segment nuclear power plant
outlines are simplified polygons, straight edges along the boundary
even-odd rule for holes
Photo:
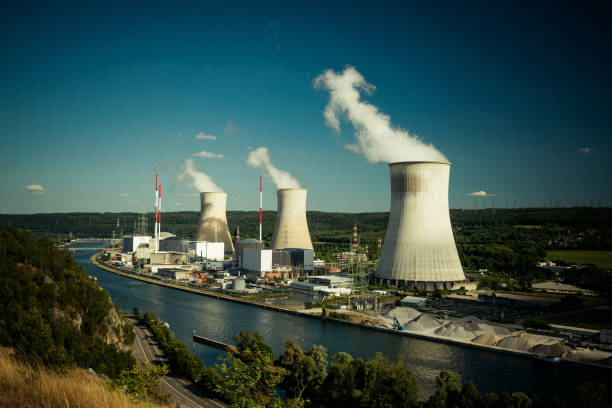
[[[306,218],[306,202],[307,190],[300,188],[288,188],[277,190],[277,204],[278,208],[276,221],[271,244],[271,249],[297,248],[295,249],[313,249]]]
[[[223,192],[200,192],[201,206],[201,210],[199,223],[195,235],[195,241],[216,242],[224,242],[225,254],[233,254],[234,248],[227,222],[226,213],[226,208],[227,194]]]
[[[431,290],[435,288],[449,288],[456,282],[465,280],[455,243],[450,221],[448,197],[450,162],[399,162],[390,164],[391,200],[388,226],[381,256],[374,276],[379,283],[386,283],[390,285]]]

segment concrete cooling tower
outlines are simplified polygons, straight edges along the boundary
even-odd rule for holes
[[[391,192],[390,214],[384,244],[375,277],[379,283],[385,282],[391,285],[423,289],[450,288],[454,282],[465,280],[457,251],[451,226],[448,202],[448,195],[450,163],[434,162],[401,162],[390,164]]]
[[[200,192],[201,204],[201,211],[199,224],[195,236],[195,241],[220,242],[224,242],[224,250],[226,254],[230,254],[234,252],[234,248],[227,223],[226,214],[226,206],[227,194],[223,192]]]
[[[276,222],[271,245],[273,249],[293,248],[306,249],[313,249],[306,218],[306,202],[307,190],[299,188],[290,188],[288,189],[279,189],[277,193],[277,201],[278,209]]]

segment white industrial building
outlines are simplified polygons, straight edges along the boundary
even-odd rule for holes
[[[199,260],[207,260],[224,261],[224,242],[191,241],[189,243],[189,253],[192,259]]]
[[[330,288],[349,288],[353,286],[353,279],[350,277],[331,275],[327,276],[312,276],[308,277],[308,282],[315,284],[323,285]]]
[[[390,164],[391,192],[391,201],[388,227],[378,266],[374,276],[380,283],[385,282],[391,285],[413,287],[430,290],[437,288],[451,288],[455,282],[464,281],[465,277],[458,255],[451,226],[448,201],[450,162],[401,162]]]
[[[260,272],[272,272],[272,250],[268,249],[244,248],[242,252],[242,256],[241,265],[243,269],[247,271]]]
[[[149,241],[153,238],[150,236],[139,236],[136,235],[132,236],[123,236],[122,248],[123,248],[122,252],[126,253],[130,252],[132,253],[136,252],[139,247],[144,243],[148,247]]]

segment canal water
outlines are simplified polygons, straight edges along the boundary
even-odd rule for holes
[[[90,258],[96,251],[76,251],[75,258],[110,294],[113,300],[122,310],[130,312],[135,305],[141,312],[152,311],[161,319],[169,323],[177,338],[188,345],[191,351],[209,365],[215,364],[224,353],[192,341],[192,332],[223,342],[233,344],[232,335],[242,330],[259,331],[277,355],[283,351],[286,342],[291,341],[306,349],[315,344],[323,345],[330,355],[342,351],[361,358],[371,358],[380,353],[394,361],[401,358],[412,373],[422,398],[434,392],[436,377],[441,370],[448,369],[458,372],[465,381],[473,381],[481,393],[507,391],[511,392],[518,391],[548,399],[555,395],[562,397],[571,393],[577,385],[587,381],[599,381],[612,388],[612,378],[586,370],[561,367],[512,356],[401,336],[286,314],[173,289],[128,278],[99,269],[90,263]]]

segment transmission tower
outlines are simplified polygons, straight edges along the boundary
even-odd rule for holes
[[[143,208],[139,217],[137,220],[135,230],[135,235],[146,236],[147,234],[147,221],[145,211],[145,209]]]

